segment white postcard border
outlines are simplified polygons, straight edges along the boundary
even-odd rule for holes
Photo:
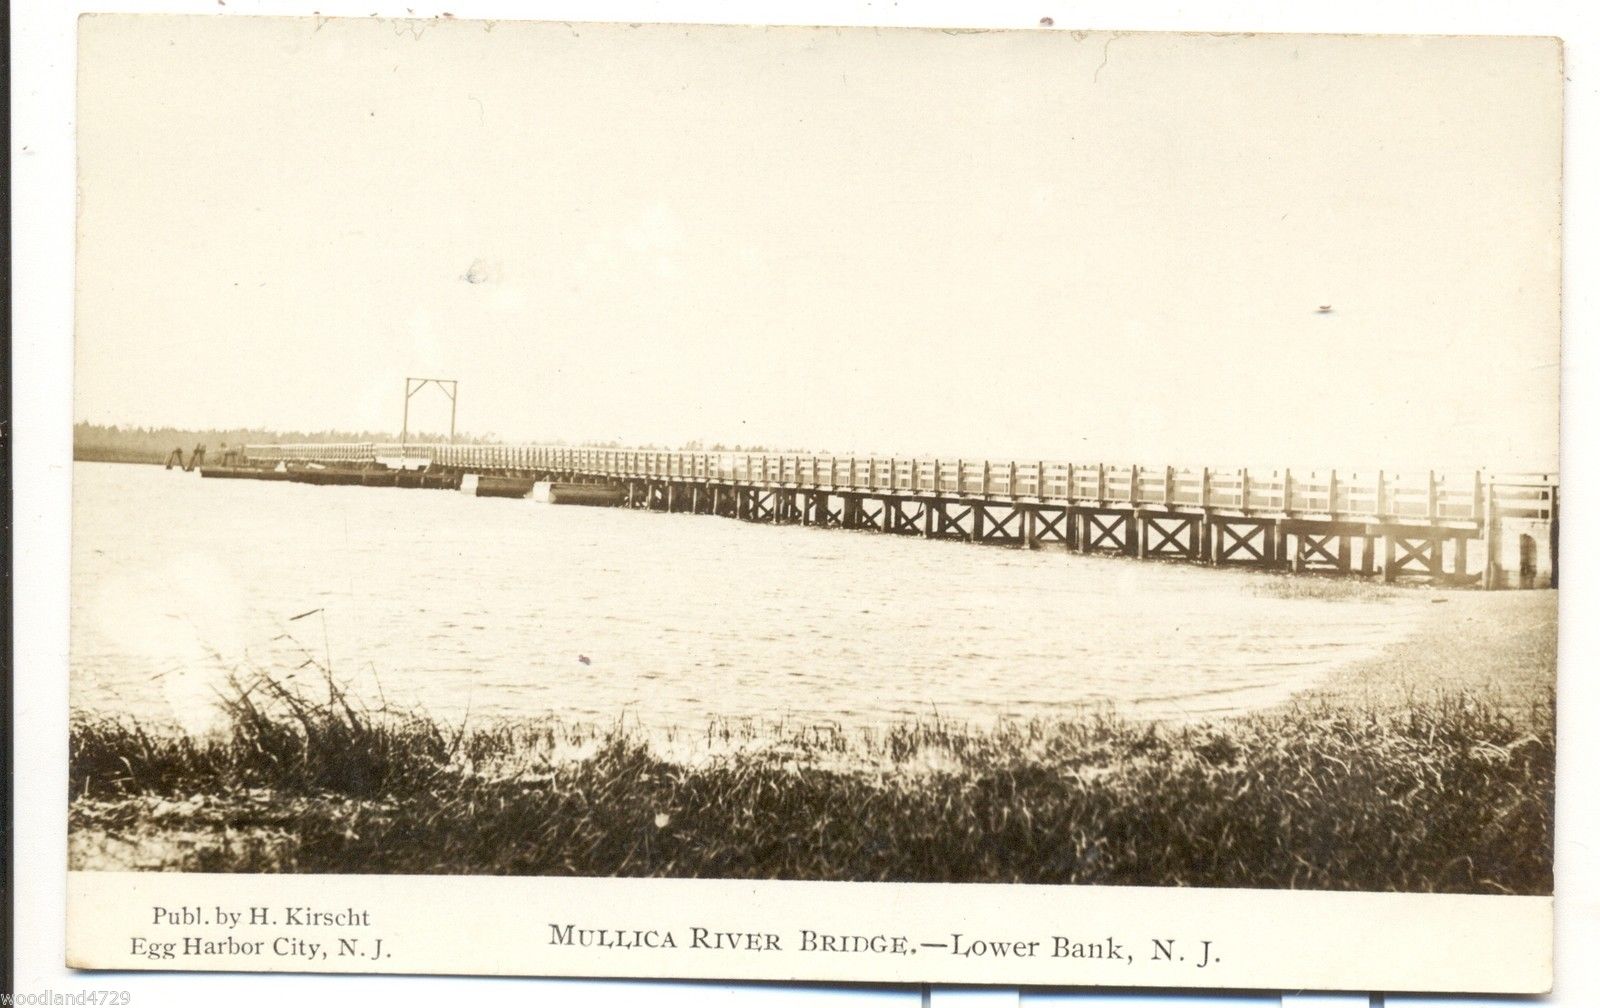
[[[52,141],[71,137],[72,16],[81,4],[18,10],[17,80],[40,82],[36,89],[19,83],[14,145],[33,143],[31,153],[15,153],[17,264],[15,373],[16,426],[27,433],[16,449],[16,676],[18,717],[13,736],[17,755],[18,990],[95,986],[96,977],[73,973],[63,965],[65,746],[66,545],[68,532],[66,452],[71,411],[70,350],[71,223],[71,153]],[[1585,789],[1592,784],[1597,742],[1591,732],[1562,734],[1557,865],[1560,980],[1556,1003],[1579,1004],[1600,987],[1596,957],[1587,954],[1600,930],[1591,894],[1600,866],[1591,838],[1600,818]],[[1249,5],[1187,4],[1164,13],[1127,11],[1117,4],[1092,4],[1071,16],[1073,26],[1163,29],[1247,27],[1280,30],[1410,31],[1437,29],[1437,10],[1371,2],[1344,6],[1337,21],[1309,8],[1269,17]],[[225,992],[235,1004],[279,1003],[291,989],[348,997],[386,988],[376,978],[282,977],[276,985],[250,976],[204,978],[166,973],[115,978],[163,1004],[188,994],[196,1004]],[[1513,32],[1565,34],[1571,75],[1582,83],[1595,52],[1593,14],[1558,3],[1536,3],[1514,9],[1458,11],[1454,30],[1478,33]],[[1568,341],[1564,354],[1567,394],[1563,407],[1568,501],[1578,513],[1589,498],[1587,472],[1593,472],[1594,442],[1584,438],[1600,408],[1580,391],[1596,377],[1597,349]],[[1600,638],[1593,623],[1563,620],[1561,706],[1578,717],[1595,709],[1597,687],[1593,677],[1568,674]],[[1600,255],[1593,239],[1572,225],[1593,226],[1595,203],[1592,183],[1569,197],[1568,276],[1583,276]],[[1581,86],[1571,91],[1568,177],[1582,179],[1597,161],[1590,103]],[[589,10],[589,16],[709,21],[709,7],[634,3]],[[576,17],[576,8],[467,2],[454,8],[462,18],[520,11],[523,16]],[[1593,294],[1569,286],[1565,307],[1569,332],[1583,332],[1595,316]],[[1589,579],[1573,575],[1563,590],[1567,613],[1591,611],[1595,593]],[[416,977],[412,996],[388,1003],[431,1003],[474,984],[461,978],[445,989]],[[893,14],[855,2],[830,11],[861,23],[898,16],[920,20],[907,5]],[[309,5],[235,2],[232,9],[250,13],[308,13]],[[1569,558],[1593,556],[1592,536],[1576,527],[1565,530]],[[163,11],[221,11],[220,6],[197,2],[164,4]],[[152,9],[149,3],[113,3],[95,9]],[[73,900],[86,898],[80,874],[72,875]],[[394,14],[401,6],[374,1],[372,8]],[[148,884],[185,876],[143,876]],[[804,19],[792,4],[786,20]],[[271,876],[279,884],[296,877]]]
[[[1394,991],[1540,993],[1550,988],[1552,899],[1544,897],[1138,887],[473,876],[248,875],[78,871],[68,874],[68,959],[81,968],[581,976],[603,974],[659,978],[1239,989],[1368,989]]]

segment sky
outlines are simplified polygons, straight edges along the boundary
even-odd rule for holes
[[[517,440],[740,443],[792,449],[1225,466],[1554,469],[1559,368],[1561,64],[1554,40],[711,27],[96,15],[80,21],[76,417],[105,424],[398,430],[406,375],[458,379],[460,430]],[[447,427],[450,402],[432,388],[412,400],[412,429]]]

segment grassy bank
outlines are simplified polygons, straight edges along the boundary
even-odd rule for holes
[[[449,726],[416,716],[361,711],[335,691],[316,700],[258,679],[229,699],[227,727],[199,736],[113,718],[78,718],[70,731],[73,867],[230,871],[697,876],[852,880],[1041,882],[1466,892],[1550,892],[1554,697],[1549,690],[1511,713],[1502,699],[1459,690],[1396,705],[1356,705],[1321,699],[1211,725],[1150,725],[1097,716],[980,728],[942,722],[906,723],[874,731],[781,728],[746,746],[728,726],[708,730],[696,758],[665,760],[640,733],[553,721]]]

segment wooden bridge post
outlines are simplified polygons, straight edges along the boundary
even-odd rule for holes
[[[1293,561],[1290,555],[1290,535],[1285,519],[1293,515],[1293,494],[1294,490],[1292,472],[1288,467],[1283,471],[1282,501],[1282,518],[1275,522],[1273,528],[1273,536],[1274,566],[1292,565]]]
[[[1499,539],[1498,518],[1495,512],[1494,497],[1494,485],[1492,481],[1488,484],[1484,497],[1482,535],[1485,547],[1485,562],[1482,583],[1482,587],[1486,590],[1495,589],[1497,582]]]
[[[1559,485],[1552,485],[1549,491],[1549,526],[1547,532],[1550,574],[1549,587],[1555,589],[1559,587],[1559,565],[1560,489]]]
[[[1385,559],[1383,571],[1383,579],[1385,583],[1393,582],[1396,577],[1395,562],[1396,550],[1394,528],[1385,528],[1384,538],[1385,542]]]

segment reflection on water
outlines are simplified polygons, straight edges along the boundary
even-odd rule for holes
[[[196,725],[214,715],[213,693],[235,668],[290,669],[315,656],[367,697],[448,717],[555,713],[572,719],[694,726],[714,715],[860,723],[931,714],[986,724],[1004,716],[1050,716],[1110,704],[1138,717],[1234,712],[1274,702],[1403,633],[1416,612],[1416,601],[1279,598],[1259,592],[1260,574],[793,527],[760,526],[711,517],[555,506],[447,492],[202,479],[152,466],[75,464],[73,702],[79,709],[135,712]]]

